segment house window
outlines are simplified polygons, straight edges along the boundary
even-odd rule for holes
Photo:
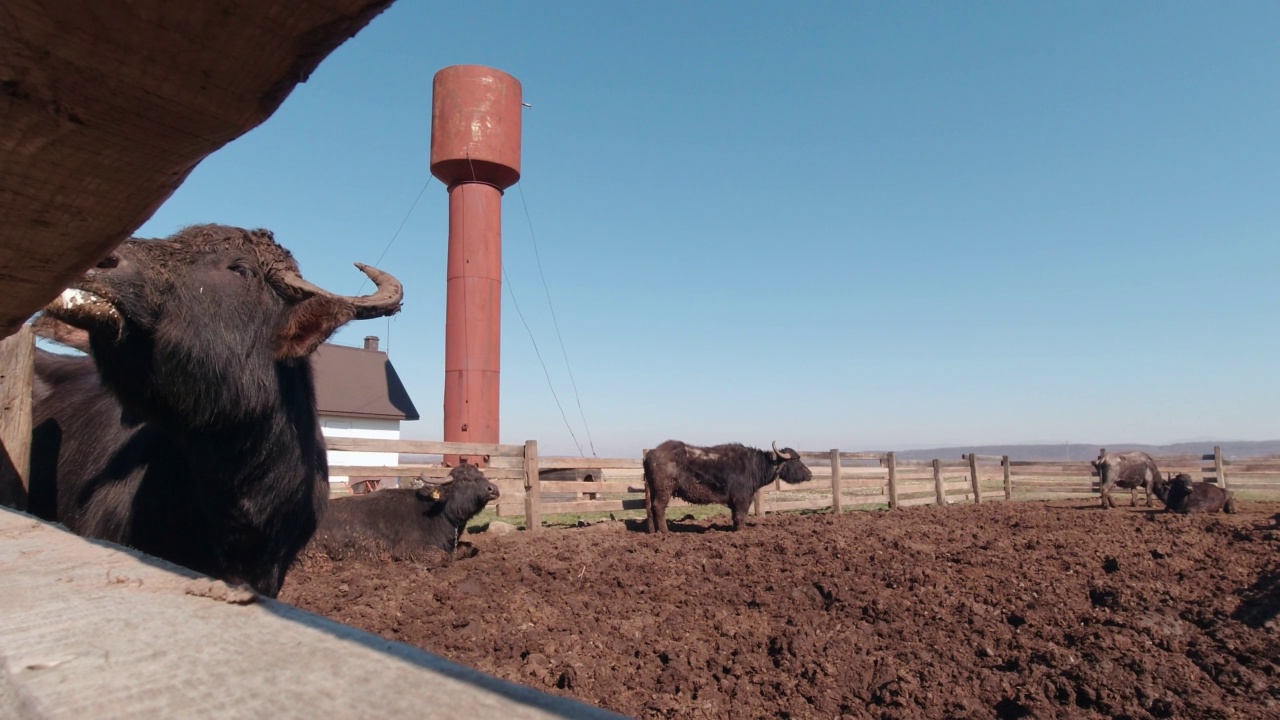
[[[322,422],[324,427],[332,429],[351,429],[352,426],[351,421],[345,420],[340,420],[326,419]]]

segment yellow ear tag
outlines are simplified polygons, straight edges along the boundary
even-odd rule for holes
[[[441,496],[441,493],[439,489],[432,490],[431,496],[432,500],[439,500]]]

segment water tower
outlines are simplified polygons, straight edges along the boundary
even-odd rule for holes
[[[444,440],[448,442],[499,443],[501,264],[501,205],[503,192],[520,178],[522,91],[519,81],[505,72],[478,65],[460,65],[444,68],[434,76],[430,167],[432,174],[448,187],[449,201],[444,409]],[[486,457],[445,456],[445,464],[456,465],[461,459],[484,466]]]

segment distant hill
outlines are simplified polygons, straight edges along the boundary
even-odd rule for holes
[[[974,453],[981,455],[1008,455],[1011,460],[1025,460],[1082,461],[1096,459],[1099,447],[1104,447],[1109,451],[1143,451],[1153,455],[1197,455],[1212,454],[1215,445],[1221,446],[1225,457],[1229,459],[1245,459],[1280,455],[1280,440],[1262,441],[1212,441],[1154,445],[1130,443],[1088,444],[1082,443],[962,446],[898,451],[897,456],[902,459],[927,460],[935,458],[946,459],[959,459],[963,454]]]

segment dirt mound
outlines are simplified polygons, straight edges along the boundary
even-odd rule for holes
[[[735,533],[710,528],[728,520],[675,523],[666,539],[629,530],[620,523],[499,537],[472,536],[477,555],[443,565],[313,556],[290,575],[280,599],[392,639],[404,641],[499,676],[644,718],[869,717],[1119,717],[1280,718],[1280,504],[1244,503],[1241,515],[1185,516],[1125,508],[1104,512],[1093,502],[999,503],[842,515],[771,516]]]

